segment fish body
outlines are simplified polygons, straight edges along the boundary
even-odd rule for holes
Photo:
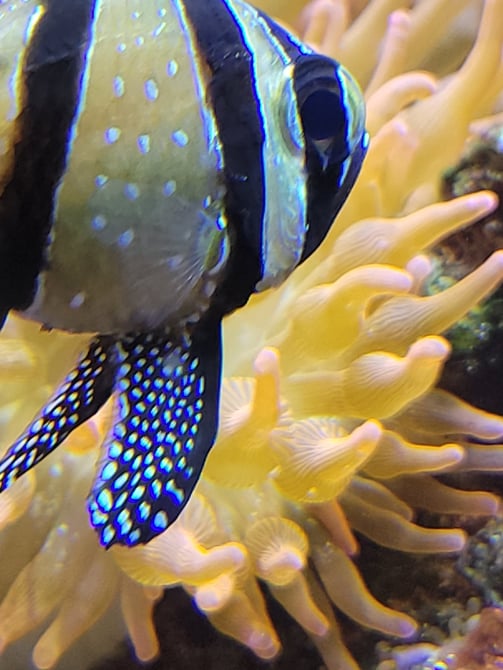
[[[13,309],[49,328],[98,334],[75,368],[40,414],[0,461],[0,490],[51,452],[75,427],[94,414],[112,394],[116,407],[88,503],[90,518],[104,545],[144,543],[172,524],[188,500],[216,435],[221,364],[221,318],[244,304],[252,293],[280,284],[320,244],[358,175],[367,145],[361,94],[348,73],[336,62],[315,54],[273,21],[241,0],[44,0],[0,1],[0,187],[0,318]]]

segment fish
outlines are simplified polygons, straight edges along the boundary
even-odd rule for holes
[[[90,345],[30,425],[0,458],[0,491],[51,453],[74,429],[94,415],[112,397],[112,421],[101,450],[87,504],[90,521],[104,547],[145,544],[171,526],[189,500],[216,437],[221,374],[222,318],[244,305],[252,294],[278,286],[320,246],[359,173],[368,145],[363,98],[355,79],[337,62],[314,52],[268,16],[241,0],[4,0],[0,1],[0,321],[2,325],[11,310],[47,329],[90,334]]]

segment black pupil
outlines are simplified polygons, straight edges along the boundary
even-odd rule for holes
[[[314,140],[323,140],[336,137],[344,133],[345,127],[345,117],[339,97],[335,92],[325,89],[320,89],[311,93],[304,102],[301,109],[301,115],[305,134]]]

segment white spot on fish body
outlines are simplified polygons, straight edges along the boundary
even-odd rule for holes
[[[102,188],[107,184],[109,180],[108,176],[101,174],[96,176],[95,181],[96,187],[101,189]]]
[[[76,309],[82,306],[85,300],[85,293],[83,292],[79,292],[72,298],[69,304],[72,309]]]
[[[121,76],[117,76],[115,77],[114,78],[113,85],[113,89],[115,97],[119,98],[124,96],[125,92],[125,84],[124,80]]]
[[[159,89],[157,83],[154,79],[150,78],[151,79],[146,80],[144,88],[146,98],[150,101],[156,101],[159,96]]]
[[[166,197],[168,197],[172,196],[175,192],[177,187],[176,182],[177,181],[171,180],[165,183],[163,187],[163,192]]]
[[[150,139],[150,135],[146,134],[143,134],[138,136],[137,141],[137,145],[139,150],[141,154],[146,154],[150,151],[151,145]]]
[[[171,136],[173,141],[177,146],[182,147],[186,147],[189,141],[189,139],[186,133],[182,130],[176,130]]]
[[[106,226],[107,225],[107,221],[106,217],[100,214],[100,215],[95,216],[92,221],[91,224],[94,230],[98,231],[102,231]]]
[[[118,245],[122,248],[127,248],[132,242],[134,238],[134,231],[130,229],[128,229],[118,237]]]
[[[124,193],[127,198],[132,201],[138,199],[138,198],[140,194],[140,190],[138,186],[136,184],[132,183],[128,183],[124,188]]]
[[[177,73],[179,68],[178,64],[176,60],[170,60],[167,64],[166,70],[168,77],[174,77]]]
[[[105,132],[105,140],[108,144],[112,144],[116,143],[119,139],[121,135],[121,130],[117,127],[109,127]]]

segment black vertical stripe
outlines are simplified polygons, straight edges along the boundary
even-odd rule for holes
[[[46,0],[45,12],[36,26],[23,58],[21,89],[20,113],[14,124],[13,151],[13,162],[8,174],[4,178],[4,187],[0,201],[0,325],[10,308],[25,309],[32,303],[37,287],[37,278],[44,266],[46,250],[51,226],[55,191],[65,169],[71,129],[78,105],[96,0]]]
[[[227,312],[245,303],[262,273],[262,233],[265,204],[263,155],[264,131],[253,71],[253,54],[244,39],[239,23],[224,0],[185,0],[183,4],[188,18],[193,28],[202,58],[207,64],[211,73],[209,93],[216,120],[223,153],[226,191],[226,211],[233,240],[228,277],[216,295],[216,303],[222,302],[221,310]]]

